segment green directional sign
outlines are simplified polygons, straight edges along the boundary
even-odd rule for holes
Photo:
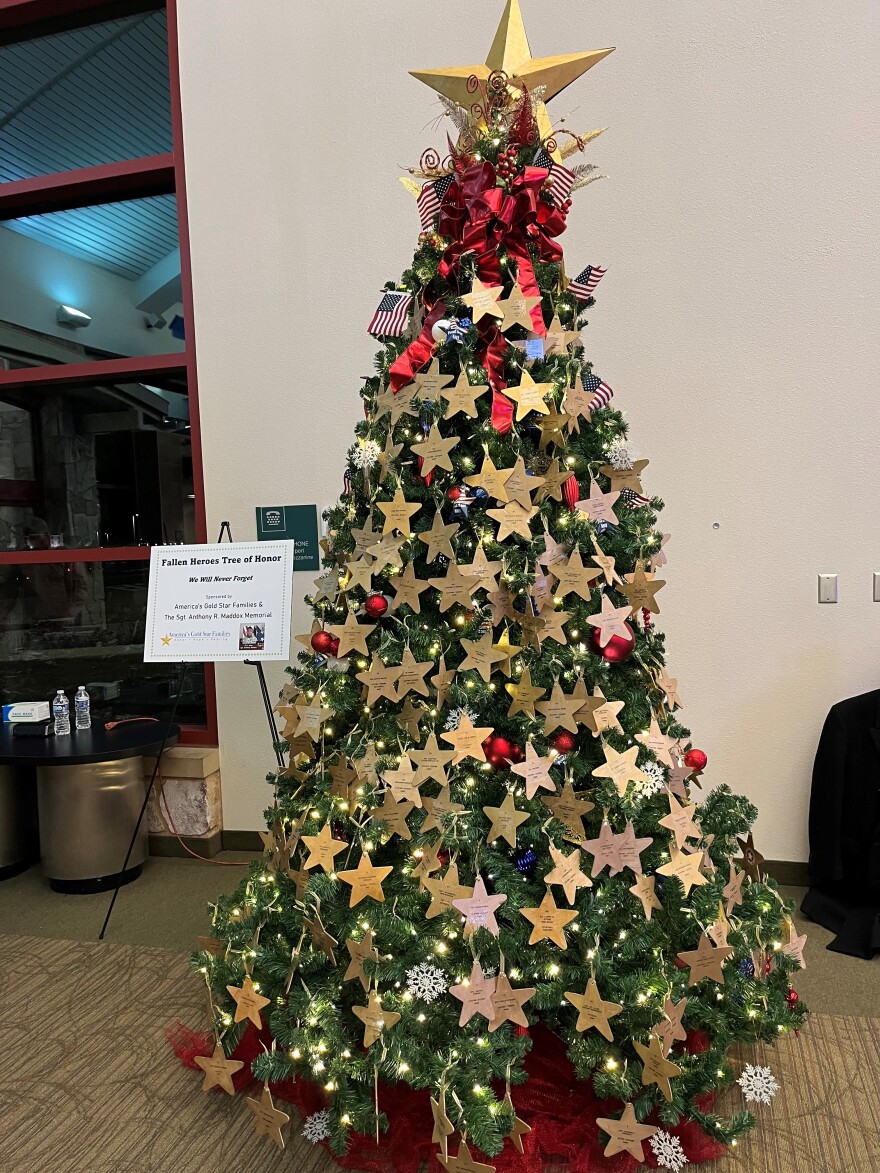
[[[294,571],[316,571],[320,569],[320,553],[318,539],[317,507],[313,504],[263,507],[256,507],[257,538],[262,541],[279,540],[291,540],[295,542]]]

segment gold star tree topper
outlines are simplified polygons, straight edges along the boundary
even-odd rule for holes
[[[552,126],[545,104],[598,62],[612,52],[612,48],[533,59],[518,0],[508,0],[503,16],[485,63],[438,69],[411,71],[411,75],[465,109],[471,109],[475,96],[469,91],[468,80],[472,76],[485,83],[494,71],[503,71],[511,80],[519,78],[531,91],[543,86],[543,99],[537,106],[538,129],[542,138],[550,137]],[[555,158],[561,162],[561,156],[556,152]]]

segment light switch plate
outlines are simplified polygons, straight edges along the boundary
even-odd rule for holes
[[[873,572],[873,600],[876,602],[880,602],[880,572]]]
[[[838,574],[819,574],[818,579],[818,601],[821,603],[836,603],[838,600]]]

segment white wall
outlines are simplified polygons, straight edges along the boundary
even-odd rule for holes
[[[880,294],[876,149],[880,9],[861,0],[725,0],[676,0],[676,4],[521,0],[535,54],[617,45],[619,49],[553,104],[574,129],[611,126],[590,154],[612,177],[578,194],[565,243],[571,273],[589,261],[610,265],[588,333],[589,353],[633,422],[635,444],[652,462],[645,484],[668,502],[662,525],[673,533],[662,617],[694,740],[710,754],[709,784],[728,782],[761,805],[757,842],[768,858],[805,860],[810,764],[824,712],[838,699],[880,685],[880,606],[871,603],[871,572],[880,568],[876,507],[880,363],[876,323]],[[245,6],[188,0],[181,5],[182,79],[207,493],[211,527],[228,516],[238,537],[252,536],[255,503],[328,502],[340,489],[341,461],[359,411],[358,376],[371,370],[372,345],[364,330],[381,284],[405,268],[419,228],[414,203],[397,182],[399,165],[415,164],[425,145],[443,146],[433,98],[406,70],[483,60],[503,3],[434,5],[422,0],[342,0],[331,6],[255,0]],[[225,666],[218,675],[226,826],[256,828],[268,793],[261,779],[269,763],[255,684],[244,668]],[[816,574],[840,573],[841,603],[817,605]],[[259,422],[259,440],[242,443],[242,424]]]
[[[79,344],[128,356],[176,352],[184,346],[166,330],[147,330],[144,324],[145,314],[134,305],[135,283],[100,267],[71,256],[51,246],[0,226],[0,320]],[[59,304],[68,304],[89,314],[93,319],[88,327],[73,330],[57,323],[56,312]]]

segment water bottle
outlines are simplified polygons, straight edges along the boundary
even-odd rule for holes
[[[70,735],[70,727],[69,702],[63,690],[59,689],[53,701],[54,730],[56,735]]]
[[[80,685],[75,696],[75,726],[77,730],[84,730],[91,728],[90,703],[90,699],[85,687]]]

